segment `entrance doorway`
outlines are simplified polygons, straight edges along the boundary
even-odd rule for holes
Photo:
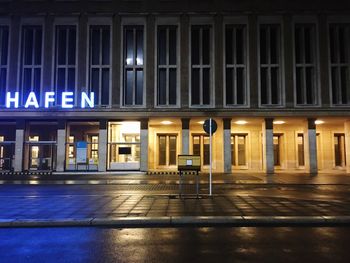
[[[32,171],[52,171],[56,169],[56,151],[57,145],[56,141],[57,133],[57,122],[31,122],[27,124],[26,135],[25,147],[24,162],[24,169]]]
[[[345,141],[345,135],[342,133],[335,133],[334,136],[334,161],[335,167],[342,168],[346,166],[346,160]]]
[[[201,166],[206,166],[210,165],[210,139],[208,135],[192,135],[192,144],[193,154],[196,155],[200,155],[201,157]]]
[[[98,148],[99,142],[99,122],[69,122],[67,126],[66,158],[66,170],[83,170],[96,171],[98,170],[99,154]],[[79,145],[83,145],[83,148],[79,147]]]
[[[48,170],[53,170],[53,166],[55,158],[56,146],[54,143],[50,143],[42,142],[39,141],[39,136],[32,136],[34,137],[29,137],[29,170],[41,170],[39,171]]]
[[[246,148],[247,142],[247,134],[232,134],[231,137],[231,163],[234,168],[241,169],[246,169],[248,168],[247,161],[247,152]]]

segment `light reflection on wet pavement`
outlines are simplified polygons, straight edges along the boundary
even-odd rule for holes
[[[33,262],[37,263],[44,262],[147,262],[296,262],[348,262],[350,254],[348,247],[350,240],[350,228],[340,228],[318,227],[309,228],[301,227],[294,228],[286,227],[278,227],[274,228],[260,227],[212,228],[145,228],[123,229],[99,228],[34,228],[0,229],[0,252],[2,256],[1,262]]]

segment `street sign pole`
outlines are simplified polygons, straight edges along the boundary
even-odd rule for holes
[[[210,118],[209,132],[210,136],[210,163],[209,180],[209,195],[212,196],[212,118]]]
[[[216,121],[211,118],[204,120],[203,128],[206,133],[209,134],[209,141],[210,139],[209,146],[209,161],[210,165],[209,170],[209,196],[213,195],[212,194],[212,137],[213,133],[215,133],[217,129],[217,125]]]

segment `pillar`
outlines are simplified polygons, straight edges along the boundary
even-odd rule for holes
[[[106,171],[106,167],[107,159],[106,161],[107,153],[107,120],[101,120],[99,123],[99,130],[98,149],[98,171],[100,172],[104,172]]]
[[[350,122],[349,120],[344,123],[345,142],[345,147],[346,165],[346,172],[349,173],[350,173]]]
[[[266,173],[269,174],[273,174],[274,172],[274,155],[273,136],[273,119],[271,118],[266,118],[265,121],[265,161]]]
[[[223,140],[224,160],[224,172],[227,173],[231,173],[232,171],[232,158],[231,153],[232,155],[231,146],[231,119],[227,118],[223,119],[224,132],[223,136]]]
[[[20,120],[16,122],[15,146],[15,150],[14,167],[14,171],[18,172],[23,170],[23,162],[24,138],[25,122],[24,120]]]
[[[148,171],[148,119],[142,119],[141,122],[141,127],[140,138],[141,142],[140,151],[140,170],[145,172]]]
[[[316,132],[316,128],[315,119],[311,118],[309,118],[308,121],[308,130],[309,156],[309,170],[310,174],[316,174],[318,173],[317,158],[317,149]]]
[[[57,150],[56,171],[59,172],[63,172],[65,169],[65,162],[66,144],[65,146],[66,140],[66,122],[65,120],[61,120],[58,122],[57,137],[57,141],[56,139],[57,146]]]
[[[189,129],[190,119],[188,118],[183,118],[181,119],[182,125],[182,154],[189,154]]]

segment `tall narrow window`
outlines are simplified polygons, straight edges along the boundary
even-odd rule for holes
[[[246,63],[247,59],[246,44],[247,44],[246,37],[246,25],[226,25],[225,32],[225,76],[226,98],[226,105],[245,105],[246,103],[247,91],[246,93],[247,85],[247,70]]]
[[[65,91],[69,91],[74,92],[76,84],[76,26],[60,25],[56,27],[56,31],[55,54],[55,82],[56,101],[58,105],[61,105],[61,98],[60,94]]]
[[[9,35],[9,30],[8,26],[0,26],[0,105],[4,105],[5,101],[6,87],[7,83],[8,63],[8,55]]]
[[[233,166],[241,166],[239,167],[245,166],[247,165],[246,154],[246,139],[247,135],[245,134],[236,134],[231,136],[231,155],[232,153],[231,161]]]
[[[345,105],[350,103],[350,24],[331,24],[329,28],[330,52],[331,81],[332,97],[332,101],[334,105]]]
[[[304,148],[304,135],[302,133],[298,133],[297,138],[297,145],[298,161],[298,166],[301,167],[305,165]]]
[[[124,29],[124,90],[124,106],[143,105],[143,96],[144,74],[144,31],[143,26],[125,26]]]
[[[176,165],[176,161],[177,151],[176,146],[177,148],[177,136],[175,135],[158,135],[158,163],[161,167],[162,166]]]
[[[317,97],[316,72],[316,51],[315,26],[312,24],[296,24],[294,36],[295,40],[294,46],[295,50],[295,83],[297,102],[298,105],[316,105],[318,101]]]
[[[345,142],[345,138],[344,134],[334,134],[334,150],[335,162],[335,166],[342,167],[343,167],[346,165],[346,161]]]
[[[210,26],[192,26],[191,29],[191,105],[210,105],[211,97],[211,43],[211,30]]]
[[[200,155],[201,157],[202,166],[203,165],[209,165],[210,163],[210,140],[209,136],[203,135],[194,135],[193,134],[192,139],[193,155]]]
[[[274,165],[276,166],[280,166],[281,164],[281,135],[273,135],[273,139],[274,157]]]
[[[163,106],[171,105],[173,106],[177,104],[177,26],[158,26],[158,40],[157,51],[158,61],[157,59],[158,66],[157,71],[158,77],[157,88],[157,101],[158,105]]]
[[[110,77],[111,72],[110,43],[111,39],[110,32],[110,25],[94,25],[90,27],[90,32],[89,39],[90,37],[89,48],[89,91],[94,92],[95,96],[95,103],[99,105],[109,105]]]
[[[41,88],[42,64],[42,26],[23,26],[22,31],[21,61],[20,66],[20,87],[22,94],[22,99],[27,97],[30,92],[32,91],[39,95]]]
[[[276,24],[261,24],[259,32],[260,41],[259,45],[260,73],[260,99],[262,105],[281,105],[281,92],[282,88],[281,81],[281,72],[280,68],[281,60],[281,41],[280,26]]]

